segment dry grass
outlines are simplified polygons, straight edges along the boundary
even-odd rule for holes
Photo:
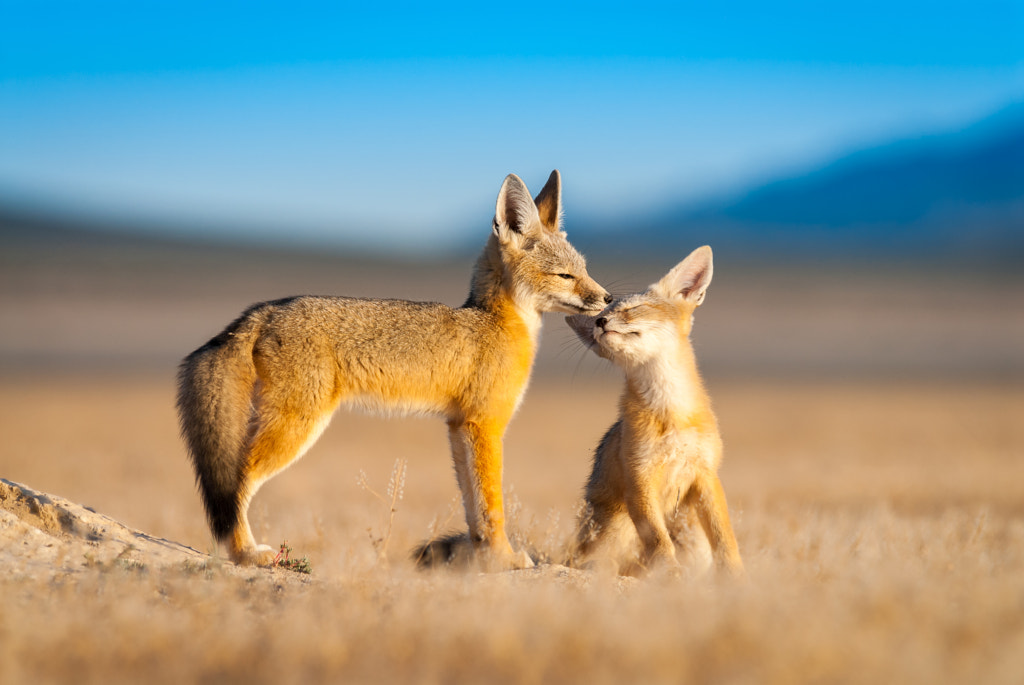
[[[1020,345],[1024,280],[1005,274],[922,275],[874,271],[804,274],[794,268],[742,273],[724,257],[696,331],[698,356],[706,364],[727,451],[722,474],[749,582],[653,579],[628,584],[543,572],[488,576],[415,572],[405,554],[428,535],[463,525],[442,422],[424,419],[384,420],[341,412],[309,455],[260,491],[251,510],[255,532],[268,545],[285,540],[314,566],[310,582],[110,565],[54,580],[0,573],[0,682],[412,682],[1019,683],[1024,673],[1024,360]],[[39,244],[0,252],[0,476],[80,502],[131,526],[205,550],[212,549],[173,414],[173,364],[254,300],[305,291],[462,301],[469,265],[384,270],[377,265],[197,252]],[[508,506],[518,541],[556,559],[569,536],[593,446],[614,417],[618,374],[559,346],[569,335],[554,317],[548,323],[534,384],[506,438]],[[594,277],[619,289],[645,284],[676,260],[612,272],[592,262]],[[397,460],[405,466],[402,499],[386,495]]]
[[[287,538],[300,556],[309,554],[316,573],[309,585],[170,570],[109,568],[53,583],[24,578],[0,580],[0,678],[5,682],[45,681],[258,682],[357,681],[476,682],[1018,682],[1024,666],[1024,424],[1024,393],[1013,387],[952,384],[729,383],[712,384],[728,447],[723,476],[750,582],[655,579],[623,586],[608,579],[560,578],[557,572],[491,576],[416,573],[404,556],[412,545],[438,528],[461,524],[442,426],[431,420],[384,420],[342,413],[308,457],[266,487],[254,506],[256,530],[271,543]],[[168,378],[79,376],[8,380],[0,386],[0,413],[4,418],[3,475],[83,502],[154,534],[209,549],[201,512],[175,431]],[[553,557],[568,537],[592,442],[613,416],[617,382],[612,376],[573,383],[537,383],[509,433],[507,479],[518,536]],[[378,493],[385,493],[397,457],[408,462],[404,496],[393,508],[359,486],[359,471]],[[377,553],[388,525],[391,529],[386,562]]]

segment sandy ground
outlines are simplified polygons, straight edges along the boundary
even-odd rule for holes
[[[29,504],[4,505],[1,526],[0,682],[408,681],[425,682],[1020,682],[1024,667],[1024,284],[1008,274],[956,274],[886,269],[745,269],[720,263],[695,336],[727,447],[722,476],[749,579],[740,585],[711,578],[655,578],[633,583],[567,574],[552,566],[530,576],[416,572],[406,558],[410,547],[434,533],[463,525],[443,424],[435,419],[383,419],[342,412],[307,456],[261,490],[251,510],[257,536],[270,545],[286,542],[313,564],[313,576],[224,572],[146,551],[146,541],[195,559],[214,553],[172,410],[174,364],[252,301],[297,292],[326,292],[461,301],[468,264],[392,268],[334,260],[196,250],[22,245],[0,253],[0,477],[42,492],[57,514],[32,514]],[[533,385],[506,438],[506,492],[515,542],[556,560],[571,532],[593,445],[614,418],[620,380],[615,370],[582,355],[556,317],[550,317]],[[591,272],[620,291],[654,280],[669,264],[612,267],[592,260]],[[393,516],[383,502],[397,462],[407,468]],[[60,510],[98,518],[84,528],[62,527]]]
[[[779,385],[730,381],[711,385],[727,448],[722,474],[735,515],[741,519],[749,507],[781,509],[815,505],[854,511],[885,507],[912,514],[935,513],[948,507],[989,508],[1016,515],[1024,514],[1024,393],[1014,388],[962,384],[844,383]],[[206,551],[212,550],[189,465],[178,437],[170,378],[113,378],[105,376],[19,379],[0,385],[0,413],[4,418],[4,477],[81,503],[138,529]],[[396,517],[392,550],[397,554],[433,530],[463,525],[443,422],[430,418],[382,419],[342,411],[308,455],[265,486],[252,507],[253,524],[262,538],[325,554],[317,565],[344,567],[353,550],[370,542],[365,530],[380,528],[383,505],[358,483],[362,472],[368,485],[383,496],[396,460],[407,462],[404,497]],[[537,382],[506,435],[506,488],[526,527],[551,527],[554,539],[568,533],[588,470],[593,446],[616,415],[617,381]],[[364,531],[350,539],[325,540],[327,526]]]

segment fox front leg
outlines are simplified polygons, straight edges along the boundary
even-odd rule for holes
[[[449,421],[448,428],[454,468],[462,500],[470,537],[475,547],[482,538],[482,512],[480,492],[477,486],[472,466],[472,453],[471,446],[462,422]]]
[[[627,510],[641,542],[640,566],[648,570],[661,565],[666,565],[673,568],[678,567],[675,547],[668,530],[662,509],[653,493],[641,483],[636,483],[626,501]]]
[[[686,500],[694,507],[709,541],[715,561],[718,567],[739,578],[744,577],[744,568],[730,520],[724,490],[717,474],[709,473],[700,476],[696,479]]]
[[[491,569],[527,568],[534,565],[527,554],[515,554],[508,539],[505,527],[502,487],[502,436],[504,427],[486,422],[466,421],[449,427],[456,472],[462,494],[470,534],[484,567]]]

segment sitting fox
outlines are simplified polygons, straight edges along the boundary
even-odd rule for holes
[[[555,170],[535,200],[518,176],[508,175],[499,192],[490,238],[477,261],[467,300],[459,309],[436,303],[332,297],[301,296],[256,304],[182,362],[176,406],[211,530],[237,564],[272,564],[275,550],[254,540],[247,517],[249,502],[262,484],[299,457],[316,441],[340,403],[387,413],[432,413],[446,418],[452,454],[470,536],[482,562],[493,569],[532,565],[527,556],[514,554],[505,531],[502,491],[502,437],[527,387],[544,312],[597,313],[613,298],[587,274],[584,260],[560,230],[560,176]]]
[[[703,301],[712,276],[712,251],[707,245],[696,250],[644,293],[620,299],[596,316],[575,315],[566,318],[581,340],[600,356],[613,362],[625,372],[626,386],[621,398],[619,419],[604,435],[595,453],[593,467],[585,489],[585,508],[579,524],[571,562],[583,565],[611,565],[620,574],[637,574],[658,565],[680,566],[676,549],[688,556],[696,551],[688,534],[698,525],[692,519],[695,512],[718,565],[737,575],[742,575],[742,564],[728,514],[724,491],[717,475],[722,449],[717,423],[697,369],[690,338],[694,309]]]

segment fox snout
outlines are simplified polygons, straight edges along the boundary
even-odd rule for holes
[[[559,310],[573,315],[594,317],[604,310],[608,304],[612,302],[614,298],[596,282],[592,281],[592,284],[586,284],[590,287],[584,288],[582,283],[577,283],[576,287],[569,293],[559,298]]]
[[[584,311],[593,314],[604,310],[614,299],[612,295],[595,283],[596,288],[598,292],[595,293],[589,297],[582,297],[585,307]]]
[[[565,317],[566,322],[575,333],[581,342],[589,349],[593,351],[599,356],[606,359],[611,359],[597,342],[594,335],[596,323],[604,317],[599,317],[595,318],[596,315],[577,314]]]

